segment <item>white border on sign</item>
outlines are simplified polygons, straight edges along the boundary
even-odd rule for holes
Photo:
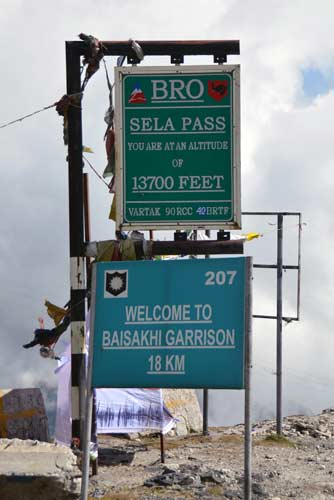
[[[241,229],[241,209],[240,136],[240,65],[208,65],[204,66],[185,66],[179,67],[171,66],[115,67],[115,141],[116,163],[115,184],[117,196],[116,199],[116,225],[117,229],[133,230],[135,229],[146,230],[169,230],[192,229]],[[124,171],[123,156],[123,109],[124,103],[122,89],[123,76],[130,75],[153,75],[162,73],[166,74],[187,74],[232,73],[233,97],[233,148],[232,157],[233,179],[233,217],[230,222],[214,221],[206,221],[202,225],[200,221],[183,221],[179,223],[164,222],[140,223],[142,222],[129,223],[124,220],[123,208],[124,202],[123,169]]]

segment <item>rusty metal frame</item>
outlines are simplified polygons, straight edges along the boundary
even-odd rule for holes
[[[84,269],[85,238],[84,233],[83,173],[82,142],[82,111],[80,105],[70,105],[67,113],[68,151],[69,218],[70,259],[71,263],[71,292],[70,296],[71,304],[76,304],[71,309],[71,358],[72,366],[71,373],[72,395],[72,438],[80,438],[83,433],[85,378],[85,311],[86,281]],[[228,55],[236,55],[240,53],[239,40],[233,40],[171,41],[151,41],[139,40],[138,43],[146,56],[161,56],[166,55],[171,57],[171,62],[179,64],[183,62],[185,55],[212,55],[215,63],[222,63],[226,61]],[[91,50],[90,43],[83,41],[66,41],[66,61],[67,95],[80,94],[82,90],[81,77],[81,61],[83,57],[89,59]],[[99,41],[104,56],[126,56],[129,64],[136,64],[140,62],[130,39],[126,41]]]

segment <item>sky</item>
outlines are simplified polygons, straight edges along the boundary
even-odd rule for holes
[[[334,40],[332,35],[333,1],[318,0],[316,8],[311,0],[214,0],[170,1],[152,0],[139,3],[132,0],[60,0],[53,2],[46,0],[1,0],[0,12],[1,125],[50,105],[60,99],[66,90],[65,40],[78,40],[78,33],[92,34],[101,40],[165,40],[240,39],[240,56],[229,56],[228,63],[241,65],[241,147],[242,211],[301,212],[303,217],[302,244],[301,310],[300,321],[285,325],[283,331],[283,414],[314,413],[333,405],[332,386],[334,381],[333,346],[333,195],[334,182],[332,144],[334,105]],[[62,306],[69,300],[68,182],[65,146],[62,139],[62,120],[53,108],[0,130],[1,184],[0,209],[2,214],[0,238],[0,323],[1,331],[0,376],[2,387],[55,387],[55,361],[42,359],[37,349],[24,350],[21,345],[30,340],[41,315],[47,327],[53,326],[44,309],[45,298]],[[255,319],[253,325],[253,405],[255,418],[275,416],[275,366],[276,326],[274,321]],[[89,159],[101,174],[106,163],[103,139],[105,129],[104,114],[108,106],[108,91],[104,72],[102,68],[88,83],[83,100],[83,143],[95,150]],[[242,232],[263,232],[263,237],[247,244],[246,252],[258,263],[274,263],[276,252],[276,216],[245,217]],[[111,197],[105,185],[89,170],[92,240],[113,239],[114,224],[108,219]],[[215,425],[242,421],[244,395],[240,392],[212,391],[210,397],[210,424]],[[254,314],[275,314],[275,271],[254,270]],[[296,264],[298,219],[287,216],[284,220],[284,264]],[[284,315],[294,315],[296,306],[296,276],[293,270],[284,273]],[[212,57],[186,58],[184,64],[212,64]],[[146,58],[145,65],[170,64],[167,58]],[[107,63],[111,80],[116,58],[108,58]],[[62,339],[69,340],[69,332]]]

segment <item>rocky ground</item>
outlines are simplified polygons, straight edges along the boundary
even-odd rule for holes
[[[210,500],[243,498],[243,476],[244,458],[243,425],[226,428],[212,428],[208,437],[193,433],[186,437],[165,437],[165,464],[160,463],[160,444],[159,437],[136,437],[131,439],[102,435],[99,440],[100,449],[98,475],[90,478],[90,500],[97,498],[108,500],[170,500],[193,499]],[[267,421],[253,425],[252,470],[252,499],[307,499],[320,500],[334,498],[334,409],[330,409],[317,416],[310,417],[300,416],[291,416],[284,419],[283,430],[284,437],[279,439],[275,433],[275,422]]]

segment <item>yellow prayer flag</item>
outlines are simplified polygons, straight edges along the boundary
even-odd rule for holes
[[[65,309],[57,306],[46,300],[45,301],[45,305],[47,309],[47,313],[51,319],[53,319],[54,322],[57,327],[62,321],[67,314],[69,312]]]
[[[263,235],[259,234],[261,233],[248,233],[244,236],[246,237],[246,241],[250,241],[254,239],[258,238]]]
[[[110,210],[109,217],[109,219],[116,221],[116,195],[114,195],[112,203]]]

